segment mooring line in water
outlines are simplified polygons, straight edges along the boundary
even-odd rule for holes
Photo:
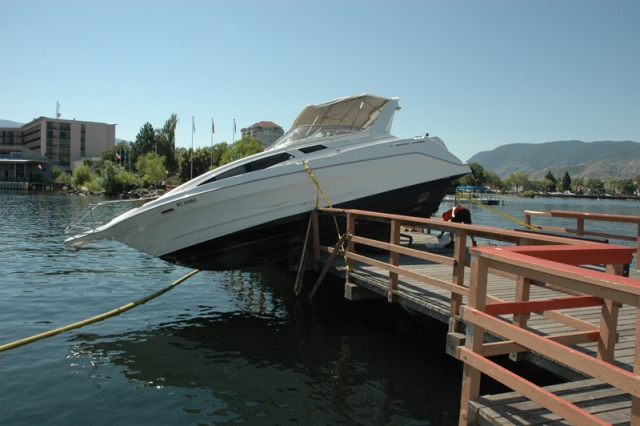
[[[167,292],[199,272],[199,270],[195,270],[190,272],[174,282],[169,286],[157,292],[136,301],[100,315],[72,324],[53,330],[0,346],[0,352],[1,352],[31,343],[39,340],[59,334],[63,332],[83,327],[83,326],[98,322],[111,317],[118,315],[135,307],[145,303]]]

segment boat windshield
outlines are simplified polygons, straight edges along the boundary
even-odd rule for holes
[[[306,142],[315,138],[319,138],[332,137],[352,133],[356,133],[361,131],[365,128],[346,125],[337,125],[324,124],[320,125],[303,125],[290,130],[273,144],[270,148],[271,149],[293,145],[297,143]]]

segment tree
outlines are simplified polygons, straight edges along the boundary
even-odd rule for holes
[[[100,175],[102,173],[102,169],[106,161],[112,162],[123,165],[123,166],[129,162],[125,163],[126,154],[130,149],[127,141],[120,141],[112,148],[108,150],[102,152],[101,158],[98,162],[96,167]]]
[[[619,185],[620,185],[620,179],[614,178],[613,178],[606,182],[605,187],[609,189],[614,196],[617,194]]]
[[[582,188],[585,185],[583,177],[577,177],[572,180],[572,182],[574,190],[576,193],[581,192]]]
[[[516,192],[518,192],[521,187],[523,192],[530,183],[528,177],[530,176],[526,173],[520,172],[513,172],[506,178],[510,185],[515,187]]]
[[[61,176],[62,172],[57,166],[55,166],[52,171],[52,175],[51,179],[54,181],[55,181]]]
[[[570,191],[571,189],[571,178],[567,170],[561,180],[562,184],[562,190],[565,191]]]
[[[212,146],[210,150],[210,170],[219,166],[222,159],[223,154],[229,149],[227,142],[222,142]]]
[[[554,184],[549,179],[543,178],[543,179],[531,181],[530,184],[531,188],[536,192],[547,192],[549,187]]]
[[[219,165],[223,165],[228,163],[263,151],[264,149],[259,139],[250,137],[244,137],[232,144],[223,154]]]
[[[157,129],[155,133],[155,140],[158,155],[165,157],[165,165],[170,175],[174,175],[178,170],[179,167],[177,157],[175,153],[175,141],[176,143],[175,134],[176,128],[179,121],[177,114],[173,113],[169,119],[165,123],[164,127],[161,129]]]
[[[123,167],[116,164],[109,160],[105,160],[101,169],[100,183],[102,187],[107,195],[115,196],[139,187],[140,185],[140,180],[138,176],[133,173],[124,171]]]
[[[136,165],[138,172],[144,182],[157,184],[157,181],[161,181],[167,177],[167,172],[164,164],[165,158],[157,155],[152,152],[150,152],[138,158]]]
[[[492,188],[493,190],[500,189],[502,184],[501,178],[498,175],[498,174],[491,170],[484,170],[483,175],[484,175],[485,185],[486,185]]]
[[[554,192],[556,188],[557,179],[556,179],[553,174],[549,169],[546,175],[545,174],[545,179],[547,179],[552,182],[552,184],[548,186],[546,190],[550,192]]]
[[[90,170],[89,166],[83,165],[75,168],[73,172],[73,183],[76,188],[80,188],[85,183],[90,181],[94,178]]]
[[[472,174],[463,177],[459,179],[460,185],[465,186],[480,186],[484,185],[485,181],[484,171],[484,167],[478,163],[470,163],[469,166],[471,168]]]
[[[588,191],[592,194],[601,194],[604,190],[604,183],[601,179],[597,178],[590,178],[586,181],[585,186],[590,190]]]
[[[147,121],[141,128],[136,138],[135,142],[132,143],[132,159],[131,157],[132,164],[136,164],[139,157],[150,152],[155,152],[155,134],[153,126]]]
[[[198,148],[194,151],[190,148],[181,150],[178,160],[179,164],[179,176],[182,182],[190,181],[191,177],[191,165],[193,159],[193,176],[194,178],[207,172],[211,167],[211,148],[207,147],[203,148]],[[216,166],[214,162],[214,169]]]
[[[620,192],[625,195],[633,195],[637,192],[638,187],[632,178],[627,179],[623,180],[620,183]]]

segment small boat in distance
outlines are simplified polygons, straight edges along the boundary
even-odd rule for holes
[[[501,200],[496,193],[492,191],[486,186],[458,186],[456,189],[456,194],[452,194],[446,195],[443,201],[448,202],[458,202],[464,204],[472,203],[473,202],[464,197],[458,197],[457,193],[472,199],[476,202],[485,205],[501,205]],[[502,204],[504,205],[503,199]]]
[[[100,239],[113,239],[171,263],[203,270],[227,270],[244,268],[286,259],[300,254],[310,213],[316,206],[327,207],[307,169],[311,170],[332,206],[338,208],[351,208],[424,217],[431,217],[455,180],[470,173],[470,168],[448,151],[445,145],[439,138],[426,135],[408,139],[400,139],[390,134],[394,113],[399,109],[398,98],[387,98],[366,94],[340,98],[321,104],[306,106],[295,120],[290,130],[264,152],[240,159],[208,172],[187,182],[158,198],[123,214],[103,225],[66,239],[65,244],[76,247]]]

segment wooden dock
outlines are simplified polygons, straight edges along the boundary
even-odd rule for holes
[[[638,303],[617,303],[590,296],[566,283],[568,275],[553,285],[551,278],[544,282],[513,273],[514,267],[486,267],[486,299],[469,301],[482,278],[472,268],[466,245],[468,236],[488,238],[478,252],[487,251],[495,241],[534,246],[518,250],[534,252],[534,256],[552,249],[554,256],[560,256],[561,245],[575,258],[591,259],[604,245],[595,243],[586,251],[582,250],[591,243],[587,240],[564,240],[544,234],[524,236],[517,232],[404,217],[392,218],[390,243],[375,242],[354,235],[355,215],[363,216],[365,212],[344,212],[348,217],[342,240],[332,248],[315,243],[305,247],[304,259],[315,249],[315,264],[325,267],[311,293],[316,293],[326,272],[346,277],[345,297],[354,300],[386,296],[390,302],[401,304],[409,310],[427,315],[449,324],[447,351],[466,362],[461,409],[460,424],[502,425],[549,424],[572,424],[566,418],[586,424],[631,424],[632,395],[640,396],[640,381],[634,373]],[[523,336],[525,346],[514,338],[504,339],[502,324],[511,324],[532,334],[540,340],[558,342],[571,350],[594,359],[604,368],[608,365],[627,374],[632,391],[617,388],[598,379],[581,365],[573,365],[558,354],[560,361],[547,353],[533,349],[530,336]],[[486,357],[507,353],[516,361],[526,360],[565,378],[569,383],[543,389],[511,376],[509,372],[496,371]],[[481,371],[526,394],[528,399],[516,392],[492,396],[476,396]],[[624,274],[622,263],[629,263],[635,248],[617,248],[611,245],[602,259],[612,277]],[[410,230],[415,227],[456,232],[456,249],[443,249],[434,235]],[[491,312],[499,323],[494,333],[481,321],[487,332],[479,324],[468,324],[475,310]],[[390,255],[362,255],[354,249],[355,244],[369,244],[379,249],[389,249]],[[546,402],[561,415],[542,407],[531,399]],[[640,272],[631,270],[631,280],[640,280]],[[310,220],[309,235],[317,235]],[[480,343],[474,333],[482,333]],[[547,267],[543,258],[541,268]],[[632,295],[624,301],[634,300]]]

